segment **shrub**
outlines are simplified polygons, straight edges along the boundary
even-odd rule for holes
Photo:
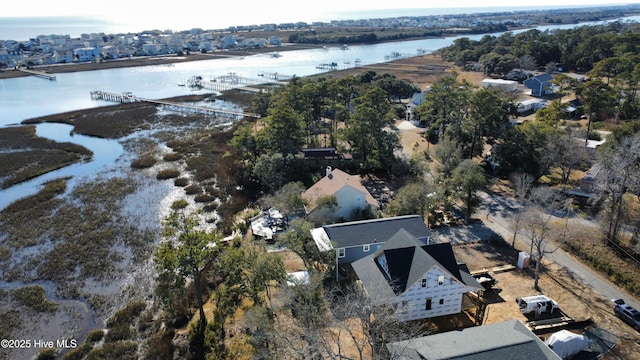
[[[176,169],[165,169],[158,172],[157,176],[156,176],[158,180],[164,180],[173,178],[177,178],[180,174],[180,172]]]
[[[156,159],[153,155],[144,155],[132,161],[131,167],[137,169],[142,169],[149,168],[155,165],[157,160]]]

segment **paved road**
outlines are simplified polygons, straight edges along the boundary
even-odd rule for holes
[[[546,261],[553,261],[564,268],[577,279],[581,280],[585,284],[595,291],[608,299],[621,298],[626,302],[637,309],[640,309],[640,303],[634,298],[626,292],[602,278],[588,267],[584,265],[567,253],[561,249],[545,255]],[[483,225],[504,237],[507,241],[511,242],[513,234],[510,227],[512,214],[519,206],[514,200],[500,195],[492,194],[482,193],[483,205],[478,214],[483,221]],[[530,248],[530,242],[527,237],[520,235],[516,238],[519,244],[525,244],[526,248]]]

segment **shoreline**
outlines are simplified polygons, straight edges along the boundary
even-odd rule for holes
[[[194,53],[180,56],[176,55],[156,56],[144,56],[105,61],[97,62],[71,63],[66,63],[46,65],[41,65],[30,67],[31,69],[53,74],[67,73],[111,69],[169,64],[174,63],[242,57],[273,52],[283,52],[297,50],[314,49],[321,48],[323,45],[303,44],[292,44],[281,46],[271,46],[262,48],[252,49],[220,50],[209,53]],[[24,77],[33,75],[13,69],[0,71],[0,79],[6,79]]]
[[[318,49],[328,46],[341,46],[341,43],[305,44],[288,43],[278,46],[267,46],[262,48],[217,50],[209,53],[193,53],[181,56],[175,55],[149,56],[142,56],[97,62],[71,63],[65,63],[45,65],[39,65],[28,68],[51,74],[56,74],[100,70],[145,66],[162,65],[185,62],[231,58],[236,58],[274,52],[284,52],[297,50]],[[418,36],[406,38],[399,40],[378,41],[371,44],[390,43],[400,41],[406,41],[439,38],[444,38],[460,36],[461,34],[449,33],[441,37],[427,36]],[[13,69],[8,69],[0,72],[0,80],[20,77],[33,76],[33,75]],[[534,29],[534,27],[512,27],[507,30],[510,31],[525,29]],[[352,43],[348,45],[362,45],[368,43]],[[466,34],[470,36],[477,34]],[[551,25],[549,24],[538,24],[541,25]],[[432,54],[438,51],[436,49]]]

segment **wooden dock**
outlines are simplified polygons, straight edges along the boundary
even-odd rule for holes
[[[229,118],[233,118],[237,120],[247,117],[259,118],[261,116],[257,114],[236,111],[213,108],[193,105],[182,103],[160,100],[156,100],[137,97],[130,92],[125,92],[121,94],[111,93],[97,90],[91,92],[91,96],[92,100],[101,100],[122,103],[126,103],[145,102],[159,105],[168,110],[180,112],[185,112],[193,114],[199,114],[210,115],[216,117]]]
[[[22,67],[16,67],[16,70],[36,76],[50,80],[56,80],[56,75],[47,73],[46,72],[29,69]]]
[[[185,85],[192,88],[201,88],[221,92],[235,89],[253,92],[259,92],[264,91],[259,87],[270,86],[283,86],[294,76],[284,75],[278,79],[277,72],[275,77],[270,74],[268,78],[251,78],[239,76],[238,74],[231,72],[227,74],[215,76],[206,79],[200,76],[194,76],[184,82]],[[264,72],[263,74],[258,76],[264,76]]]

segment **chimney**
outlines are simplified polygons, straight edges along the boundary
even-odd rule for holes
[[[327,166],[326,169],[326,176],[330,178],[331,180],[332,176],[332,170],[331,166]]]

